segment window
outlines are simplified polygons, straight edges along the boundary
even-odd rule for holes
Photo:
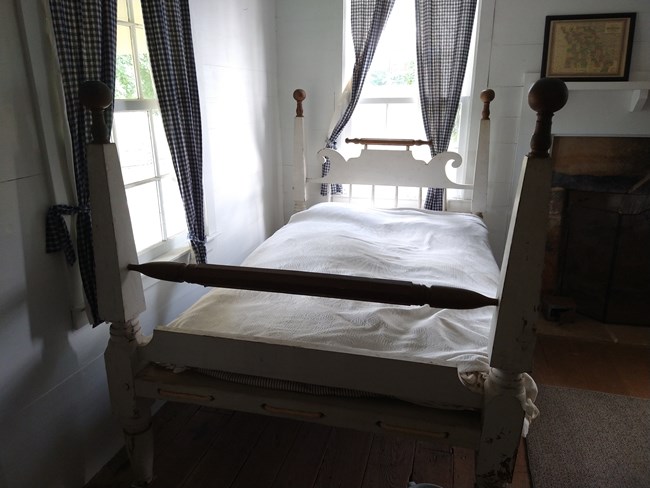
[[[420,108],[415,39],[415,9],[412,1],[396,0],[381,37],[370,69],[366,78],[359,102],[345,131],[348,137],[426,139]],[[421,207],[426,196],[427,188],[416,188],[357,185],[343,185],[343,195],[334,196],[332,200],[382,207],[390,206]],[[469,53],[466,75],[455,125],[448,150],[458,152],[466,159],[467,149],[466,133],[469,127],[468,119],[462,115],[469,112],[469,101],[472,73],[473,46]],[[350,73],[354,58],[349,21],[347,21],[346,66]],[[413,146],[412,150],[415,158],[426,161],[430,160],[430,149],[426,146]],[[360,145],[355,149],[349,146],[342,149],[346,157],[354,156],[360,149]],[[462,198],[462,191],[449,190],[446,198]],[[458,173],[449,176],[462,182],[466,175]],[[405,150],[402,146],[394,150]],[[348,13],[350,5],[347,1]]]
[[[160,255],[176,247],[183,245],[187,231],[184,211],[168,145],[165,136],[155,90],[143,22],[140,0],[118,0],[115,108],[112,136],[119,154],[137,250],[150,256]]]

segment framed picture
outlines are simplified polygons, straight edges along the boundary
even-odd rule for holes
[[[636,17],[636,13],[615,13],[609,14],[553,16],[547,16],[546,19],[541,76],[560,78],[566,81],[627,81],[629,76],[630,58]]]

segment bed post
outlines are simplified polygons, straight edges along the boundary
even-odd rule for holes
[[[524,373],[531,372],[535,339],[535,328],[539,313],[541,278],[552,173],[552,163],[548,151],[551,145],[551,121],[554,113],[563,107],[568,97],[567,87],[560,79],[544,78],[535,83],[529,91],[528,99],[530,107],[537,112],[537,123],[531,141],[531,151],[524,159],[510,227],[502,269],[498,308],[493,318],[489,348],[491,369],[485,384],[481,442],[477,458],[476,470],[478,487],[503,487],[511,481],[524,419],[522,400],[525,396]]]
[[[305,210],[307,193],[306,190],[306,167],[304,143],[304,129],[303,122],[304,120],[302,102],[306,99],[306,92],[301,89],[296,89],[293,93],[293,99],[297,102],[296,113],[294,120],[293,159],[293,186],[292,184],[294,202],[293,213]]]
[[[138,315],[146,309],[140,274],[127,269],[127,265],[137,263],[137,254],[133,236],[126,196],[116,146],[110,143],[108,131],[104,121],[104,109],[112,103],[112,93],[104,83],[91,81],[83,84],[80,89],[80,98],[83,105],[93,112],[93,142],[87,146],[87,157],[92,210],[92,224],[99,313],[103,320],[110,323],[110,339],[104,355],[110,396],[113,410],[118,417],[125,435],[126,447],[137,483],[144,485],[151,480],[153,465],[153,442],[151,430],[150,400],[136,398],[134,380],[137,363],[137,347],[145,341],[140,334]]]
[[[487,207],[488,175],[489,166],[490,136],[490,103],[495,99],[495,92],[491,89],[486,89],[481,92],[480,97],[483,103],[483,107],[479,130],[477,153],[475,164],[471,211],[479,216],[484,217]]]

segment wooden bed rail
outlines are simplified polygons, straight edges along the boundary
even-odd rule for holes
[[[472,291],[444,286],[427,286],[404,281],[359,277],[300,271],[206,264],[187,264],[172,262],[150,262],[152,263],[128,265],[128,268],[154,278],[174,282],[186,282],[208,286],[344,299],[403,305],[428,305],[435,308],[470,309],[499,304],[497,300]]]
[[[427,145],[431,146],[433,142],[429,140],[401,139],[392,139],[370,138],[346,138],[344,142],[351,144],[371,145],[394,146],[407,146],[405,147]]]

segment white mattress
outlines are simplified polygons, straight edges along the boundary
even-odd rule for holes
[[[487,230],[482,220],[473,215],[408,209],[365,209],[332,203],[323,203],[297,214],[245,260],[244,266],[300,270],[403,280],[430,285],[437,284],[469,289],[491,297],[496,296],[499,271],[488,244]],[[306,347],[371,354],[385,357],[414,358],[435,364],[458,367],[459,373],[488,371],[487,349],[490,321],[496,307],[467,310],[434,309],[428,306],[399,306],[344,300],[216,288],[207,294],[167,327],[230,337],[243,337],[274,341],[292,341]]]

